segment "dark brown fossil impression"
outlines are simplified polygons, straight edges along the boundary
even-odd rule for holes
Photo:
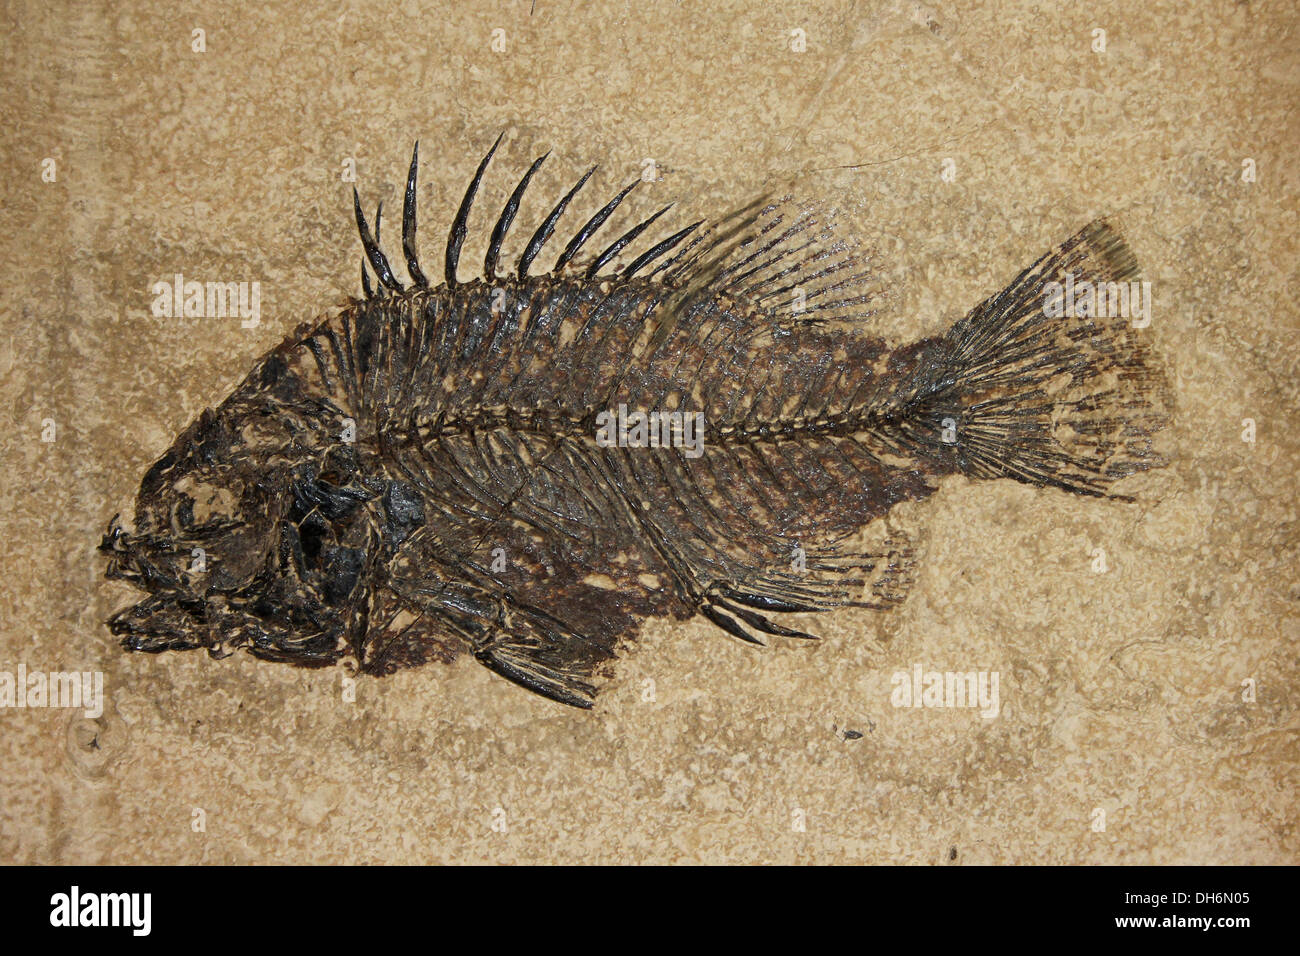
[[[1110,226],[1099,220],[1044,255],[941,335],[892,350],[871,329],[873,282],[862,256],[836,235],[818,208],[786,199],[757,201],[714,222],[697,222],[661,238],[647,233],[664,209],[587,256],[588,245],[632,187],[623,190],[578,229],[547,272],[531,272],[590,171],[545,216],[507,273],[500,254],[540,158],[514,190],[492,229],[482,277],[463,282],[457,269],[472,204],[496,146],[479,165],[450,231],[442,283],[427,279],[416,253],[416,157],[412,158],[403,212],[404,281],[395,272],[357,203],[355,213],[365,251],[364,297],[272,349],[218,408],[204,411],[142,478],[131,528],[114,518],[102,543],[110,578],[128,580],[148,595],[109,621],[126,649],[153,652],[202,648],[219,657],[242,647],[265,660],[320,667],[351,656],[363,672],[380,675],[467,652],[501,676],[558,701],[588,708],[618,653],[648,616],[705,617],[731,636],[758,644],[762,635],[804,638],[787,615],[845,606],[889,608],[905,598],[915,557],[903,538],[868,547],[861,530],[902,502],[927,497],[946,474],[1010,480],[1105,496],[1117,480],[1160,464],[1150,439],[1168,420],[1168,389],[1133,324],[1103,301],[1138,278],[1136,261]],[[1056,289],[1098,290],[1066,309]]]

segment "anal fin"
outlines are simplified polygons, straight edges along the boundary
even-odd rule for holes
[[[474,650],[475,659],[493,672],[531,691],[561,703],[585,709],[591,708],[614,660],[620,637],[616,635],[596,638],[577,633],[567,624],[541,612],[521,611],[516,609],[503,624],[494,629]]]
[[[916,580],[917,553],[910,536],[881,522],[870,525],[854,538],[826,547],[794,547],[790,565],[757,573],[743,581],[712,585],[699,612],[726,632],[751,644],[764,643],[746,630],[746,626],[762,633],[815,640],[816,635],[774,622],[767,613],[781,614],[819,612],[847,606],[886,611],[902,603]]]

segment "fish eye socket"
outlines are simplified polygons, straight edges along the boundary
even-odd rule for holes
[[[219,533],[242,523],[246,505],[230,489],[189,476],[175,490],[168,517],[174,534],[192,537]]]

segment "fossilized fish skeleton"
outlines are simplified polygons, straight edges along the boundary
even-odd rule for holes
[[[418,262],[416,244],[417,143],[405,190],[401,245],[408,278],[401,280],[379,242],[382,203],[371,232],[354,190],[365,296],[271,350],[217,409],[204,411],[142,478],[132,531],[113,519],[102,543],[110,577],[131,581],[149,595],[109,621],[125,648],[148,652],[200,648],[221,657],[242,646],[261,659],[321,667],[351,656],[364,673],[383,674],[468,652],[497,674],[557,701],[589,708],[616,657],[650,616],[704,617],[735,638],[808,637],[787,615],[845,606],[887,609],[904,599],[916,556],[900,537],[870,548],[859,533],[900,503],[929,496],[947,474],[1006,479],[1109,497],[1115,481],[1161,463],[1151,438],[1167,422],[1167,387],[1137,329],[1111,309],[1050,307],[1052,292],[1066,282],[1113,288],[1138,278],[1135,259],[1110,226],[1098,220],[1042,257],[941,335],[892,350],[872,330],[873,278],[865,260],[817,208],[788,200],[760,200],[712,223],[698,221],[653,242],[641,239],[668,209],[661,209],[590,256],[587,246],[633,188],[625,187],[577,230],[546,273],[532,271],[591,170],[546,215],[507,274],[501,267],[503,245],[543,155],[526,171],[493,226],[481,277],[462,281],[459,262],[472,206],[500,138],[478,167],[450,228],[442,283],[431,283]]]

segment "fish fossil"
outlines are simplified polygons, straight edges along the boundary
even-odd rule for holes
[[[543,155],[525,173],[493,226],[481,278],[463,281],[458,270],[469,214],[499,138],[477,169],[449,232],[442,283],[428,280],[415,251],[418,144],[407,179],[401,239],[408,279],[400,280],[380,246],[381,203],[371,232],[354,191],[365,296],[272,349],[215,411],[206,409],[142,478],[132,531],[113,518],[102,542],[110,578],[128,580],[149,595],[108,622],[126,649],[151,652],[204,648],[218,658],[243,647],[261,659],[318,667],[351,656],[363,672],[379,675],[468,652],[497,674],[557,701],[588,708],[620,651],[648,616],[704,617],[735,638],[761,644],[759,634],[808,638],[781,616],[844,606],[889,608],[904,599],[915,557],[903,538],[868,547],[859,532],[899,503],[928,497],[946,474],[1000,478],[1106,497],[1115,481],[1161,463],[1151,438],[1168,420],[1168,388],[1131,323],[1103,308],[1048,309],[1053,282],[1116,290],[1137,277],[1136,260],[1110,226],[1098,220],[1042,257],[941,335],[893,350],[870,332],[874,283],[863,257],[816,208],[787,199],[759,200],[711,223],[697,221],[652,244],[637,243],[666,207],[621,235],[594,257],[579,256],[633,187],[625,188],[580,227],[545,274],[530,270],[592,170],[553,206],[507,273],[500,269],[504,241]]]

